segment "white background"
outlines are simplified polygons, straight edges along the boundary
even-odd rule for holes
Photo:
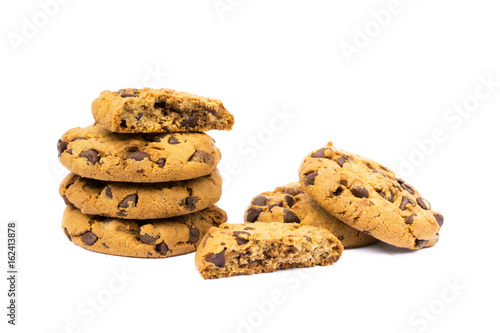
[[[389,1],[219,1],[223,13],[216,11],[213,1],[70,1],[51,8],[48,20],[39,1],[4,1],[1,12],[1,159],[2,180],[1,203],[1,268],[6,266],[6,223],[11,220],[18,221],[19,264],[18,327],[6,325],[7,279],[1,278],[1,325],[11,332],[327,332],[427,332],[498,331],[499,292],[498,253],[498,162],[500,87],[499,3],[492,1],[459,1],[401,0],[396,6]],[[253,276],[204,281],[195,270],[193,254],[162,260],[146,260],[99,255],[70,244],[59,227],[64,207],[57,188],[65,172],[58,164],[56,142],[67,129],[92,124],[90,105],[102,90],[144,86],[166,87],[221,99],[237,120],[233,132],[211,132],[224,156],[220,168],[226,175],[224,193],[219,205],[227,210],[231,223],[242,222],[243,212],[253,195],[295,180],[302,157],[331,140],[338,147],[373,158],[401,173],[446,217],[439,243],[433,248],[412,252],[380,244],[365,249],[347,250],[335,266],[295,270]],[[372,15],[390,8],[394,13],[380,25]],[[469,110],[460,117],[452,108],[466,103]],[[342,50],[348,44],[357,51],[346,57]],[[403,166],[401,160],[413,160],[413,171]],[[90,307],[91,298],[98,298],[96,311]],[[439,142],[428,143],[437,130]],[[124,282],[115,279],[115,274],[128,276]],[[39,26],[35,32],[26,26],[34,22]],[[424,142],[425,155],[415,142]],[[371,37],[360,35],[367,28]],[[277,113],[289,118],[275,119]],[[493,81],[488,87],[480,81]]]

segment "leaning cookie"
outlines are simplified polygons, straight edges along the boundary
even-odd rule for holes
[[[167,219],[153,220],[127,220],[108,218],[84,214],[72,206],[67,206],[63,217],[62,228],[67,238],[75,244],[85,249],[95,252],[112,255],[142,258],[164,258],[194,252],[210,227],[219,225],[227,220],[226,213],[215,205],[199,212],[191,214]]]
[[[220,199],[222,190],[222,177],[217,169],[209,175],[189,180],[163,183],[127,183],[102,181],[86,178],[73,174],[68,175],[60,185],[60,194],[67,203],[73,205],[86,214],[128,219],[154,219],[165,218],[187,214],[199,211],[213,205]]]
[[[251,204],[247,209],[245,213],[245,222],[270,222],[299,223],[303,225],[309,225],[324,228],[328,230],[336,236],[342,243],[345,248],[353,248],[373,244],[376,239],[357,230],[345,224],[327,212],[306,193],[301,189],[301,185],[297,182],[280,187],[278,187],[272,192],[265,192],[253,198]]]
[[[72,172],[83,177],[108,181],[149,183],[154,182],[164,182],[191,179],[208,175],[214,171],[221,156],[211,137],[203,133],[174,133],[152,134],[118,134],[110,132],[97,123],[86,128],[77,128],[70,130],[64,134],[57,144],[60,162]]]
[[[347,224],[380,240],[398,247],[413,249],[433,246],[438,240],[438,233],[443,223],[443,216],[439,213],[432,210],[430,203],[421,196],[418,191],[401,179],[396,178],[392,171],[372,160],[337,149],[329,142],[326,146],[308,155],[304,160],[299,171],[300,182],[307,193],[327,211]]]
[[[96,121],[112,132],[123,133],[149,133],[172,132],[202,132],[210,130],[231,130],[234,123],[234,116],[227,111],[220,100],[203,97],[183,92],[179,92],[169,89],[152,89],[148,88],[138,89],[120,89],[118,92],[103,91],[100,95],[92,104],[92,112]]]

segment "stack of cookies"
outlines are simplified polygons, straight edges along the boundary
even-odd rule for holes
[[[217,168],[221,155],[212,138],[203,132],[210,130],[231,130],[235,120],[220,101],[168,89],[144,89],[124,89],[117,92],[105,91],[92,103],[92,112],[96,123],[86,128],[71,129],[62,136],[57,145],[60,162],[72,172],[61,184],[60,193],[67,205],[63,219],[62,227],[68,239],[77,245],[92,251],[114,255],[147,258],[162,258],[195,251],[208,229],[223,223],[227,220],[226,213],[214,204],[221,198],[222,178]]]

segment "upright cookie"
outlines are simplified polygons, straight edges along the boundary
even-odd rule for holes
[[[169,89],[155,89],[146,88],[142,89],[123,89],[116,92],[104,91],[99,96],[92,104],[92,112],[96,121],[112,132],[123,133],[149,133],[172,132],[202,132],[210,130],[231,130],[234,123],[234,116],[227,111],[220,100],[212,99],[183,92],[179,92]]]
[[[293,223],[289,224],[281,223],[262,223],[258,222],[251,224],[224,224],[217,228],[210,228],[199,247],[195,257],[195,265],[203,278],[209,279],[246,274],[253,274],[291,268],[304,267],[311,267],[317,265],[331,265],[339,259],[343,250],[341,242],[327,230],[320,228]]]
[[[209,175],[189,180],[163,183],[126,183],[102,181],[86,178],[73,174],[68,175],[63,181],[60,187],[60,193],[66,202],[72,204],[86,214],[128,219],[154,219],[165,218],[197,212],[215,204],[220,198],[222,190],[222,177],[217,169]]]
[[[387,243],[400,247],[411,249],[416,249],[433,246],[438,241],[438,233],[443,223],[443,216],[439,213],[432,210],[430,203],[426,200],[410,185],[395,176],[391,170],[369,159],[337,149],[329,142],[326,146],[308,155],[304,160],[299,171],[300,181],[305,191],[328,212],[353,227]]]
[[[199,212],[173,218],[156,220],[123,220],[83,214],[77,209],[68,205],[63,216],[62,228],[67,238],[75,244],[88,250],[100,253],[121,256],[143,258],[161,258],[174,256],[195,251],[203,237],[210,227],[219,225],[227,220],[226,213],[215,205]]]
[[[245,213],[245,222],[273,222],[296,223],[324,228],[334,234],[342,243],[345,248],[351,248],[363,246],[376,242],[376,239],[357,230],[345,224],[326,211],[307,194],[301,189],[301,185],[297,182],[280,187],[278,187],[272,192],[265,192],[253,198],[251,204],[247,209]]]
[[[191,179],[208,175],[214,171],[221,156],[211,137],[202,133],[174,133],[152,134],[118,134],[110,132],[97,123],[86,128],[79,128],[71,129],[62,136],[57,145],[60,162],[72,172],[83,177],[108,181],[127,182],[164,182]]]

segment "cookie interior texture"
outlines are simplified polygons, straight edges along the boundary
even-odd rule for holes
[[[257,222],[252,224],[224,224],[217,228],[211,228],[203,240],[196,254],[196,265],[202,277],[206,279],[261,273],[291,268],[310,267],[317,265],[331,265],[340,258],[343,248],[341,242],[326,230],[310,226],[302,226],[298,224],[270,223],[263,223]]]

